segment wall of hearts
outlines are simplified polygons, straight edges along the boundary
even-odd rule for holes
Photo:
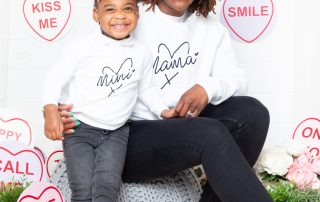
[[[271,123],[265,147],[277,145],[290,139],[305,144],[315,155],[319,155],[320,124],[320,95],[318,91],[320,70],[319,66],[320,48],[320,28],[317,21],[320,17],[318,10],[320,4],[319,0],[311,0],[306,3],[288,0],[218,0],[215,17],[228,29],[239,65],[245,70],[249,81],[248,95],[258,98],[268,107],[271,117]],[[49,69],[61,55],[61,51],[66,43],[75,37],[90,32],[96,25],[92,19],[92,11],[93,1],[59,0],[17,0],[2,2],[0,9],[0,137],[0,181],[9,182],[13,176],[17,179],[24,175],[32,182],[45,182],[50,176],[56,165],[63,156],[61,142],[47,140],[43,133],[43,120],[40,101],[40,97],[42,89],[43,77]],[[46,191],[52,192],[58,202],[59,192],[49,184],[45,184],[35,193],[22,196],[21,201],[30,200],[27,198],[35,198],[47,197]],[[46,198],[46,202],[52,199]]]

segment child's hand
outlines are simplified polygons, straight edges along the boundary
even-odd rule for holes
[[[165,119],[167,119],[177,117],[178,114],[176,113],[175,108],[170,108],[172,109],[166,109],[161,112],[161,117]]]
[[[52,140],[63,140],[63,131],[64,129],[61,117],[60,117],[57,106],[55,105],[53,105],[49,104],[51,105],[47,105],[44,107],[45,121],[44,132],[47,138],[51,139]]]

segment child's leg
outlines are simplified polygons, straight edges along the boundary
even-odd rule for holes
[[[95,165],[93,181],[93,202],[113,202],[117,201],[118,196],[120,188],[122,181],[122,173],[126,156],[127,144],[129,133],[129,126],[124,126],[114,131],[110,131],[102,130],[100,134],[103,143],[95,149]]]
[[[71,201],[74,202],[80,201],[83,202],[92,202],[92,182],[94,166],[94,150],[93,146],[94,140],[94,136],[98,136],[93,134],[94,130],[89,126],[83,123],[77,128],[75,133],[71,135],[66,135],[63,144],[64,153],[66,164],[70,188],[72,192],[71,197]]]

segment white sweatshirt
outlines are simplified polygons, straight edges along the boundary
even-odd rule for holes
[[[61,59],[51,70],[48,74],[45,81],[43,93],[43,106],[60,102],[73,104],[73,111],[79,120],[87,124],[97,127],[112,130],[119,128],[129,119],[137,99],[139,93],[140,102],[147,106],[156,118],[160,118],[160,114],[163,109],[167,108],[160,98],[156,88],[153,87],[152,62],[150,53],[146,46],[136,40],[132,37],[119,41],[111,39],[103,35],[99,29],[87,36],[76,39],[66,46]],[[62,102],[60,98],[62,87],[64,89]]]
[[[231,46],[231,42],[227,31],[222,25],[213,18],[213,14],[209,14],[207,18],[193,14],[187,13],[181,17],[170,16],[163,13],[156,7],[155,11],[150,10],[146,12],[148,5],[139,4],[140,16],[138,26],[134,34],[135,37],[146,43],[151,51],[154,59],[152,72],[154,74],[156,86],[161,90],[161,97],[163,97],[169,107],[175,107],[183,93],[196,84],[201,85],[206,91],[209,98],[209,102],[215,105],[219,104],[232,96],[245,94],[247,81],[243,70],[237,66],[237,62]],[[132,118],[136,120],[145,119],[157,119],[157,117],[153,116],[142,103],[138,102],[134,110]]]

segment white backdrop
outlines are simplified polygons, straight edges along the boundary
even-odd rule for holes
[[[320,113],[320,96],[318,91],[320,71],[320,39],[319,12],[320,4],[319,0],[308,0],[304,2],[296,0],[274,0],[274,4],[277,14],[276,25],[270,35],[262,40],[251,44],[241,43],[234,41],[233,43],[240,66],[244,68],[249,78],[249,94],[261,100],[269,109],[271,116],[271,124],[266,144],[267,147],[278,144],[285,140],[290,139],[296,126],[303,120],[309,117],[318,117]],[[72,6],[72,14],[69,23],[58,40],[51,42],[47,42],[38,37],[30,28],[24,19],[22,11],[23,0],[6,1],[2,0],[2,5],[0,9],[0,85],[0,107],[6,107],[14,109],[24,115],[29,121],[35,135],[35,143],[48,153],[59,146],[59,142],[53,142],[46,139],[43,134],[43,122],[40,103],[41,85],[43,81],[43,76],[49,68],[60,55],[61,47],[69,40],[76,35],[90,31],[93,25],[91,15],[92,4],[91,0],[86,1],[80,0],[71,0]]]
[[[294,51],[295,49],[294,60],[295,80],[294,87],[295,91],[294,98],[295,113],[294,115],[295,119],[312,115],[315,117],[320,118],[320,90],[319,92],[320,84],[320,21],[319,23],[320,15],[319,11],[320,3],[318,0],[308,0],[303,4],[297,0],[296,1],[294,9],[295,10],[294,21],[295,25],[294,29],[295,37],[295,44]]]
[[[9,14],[10,8],[9,10],[10,1],[3,1],[1,6],[0,9],[0,26],[1,24],[0,31],[0,106],[5,106],[6,94],[7,73],[8,65],[7,60],[8,62],[8,48],[9,28]]]

